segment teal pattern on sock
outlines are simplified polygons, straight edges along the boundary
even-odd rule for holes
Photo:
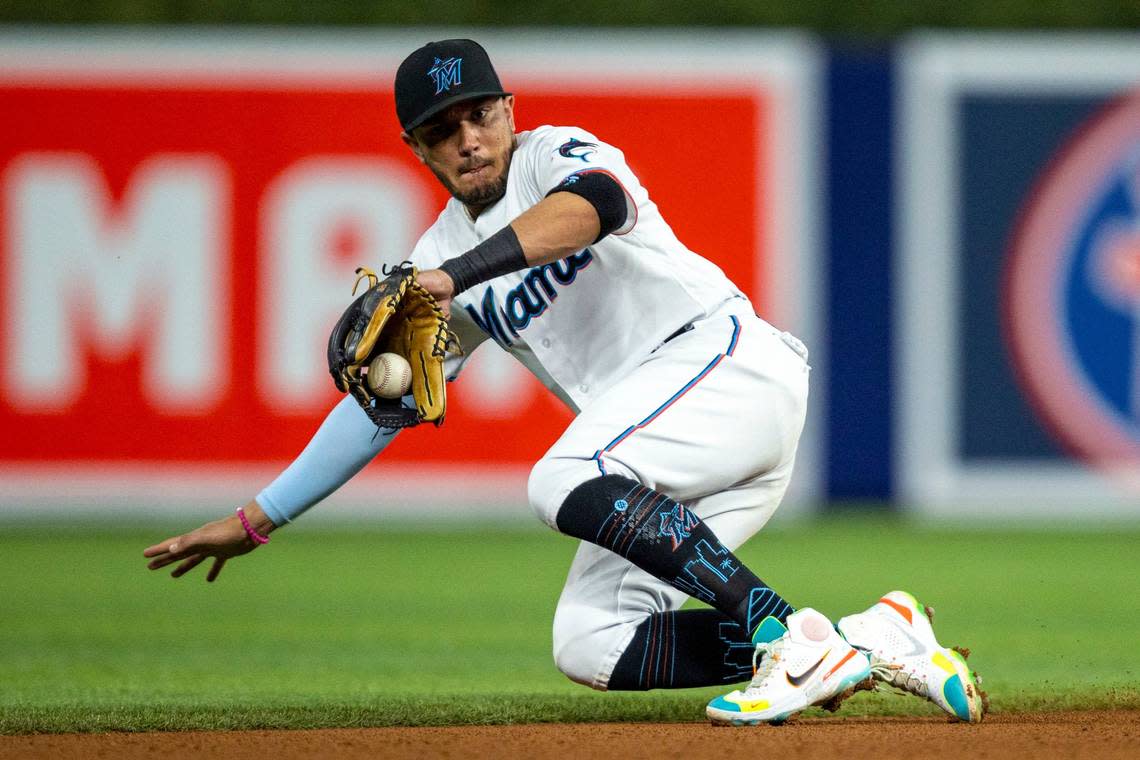
[[[752,658],[755,647],[738,624],[719,611],[709,609],[655,612],[642,621],[611,674],[607,688],[612,691],[641,691],[658,688],[686,688],[721,685],[746,681],[752,676]]]
[[[792,612],[792,607],[741,562],[694,512],[666,495],[623,476],[607,475],[587,481],[571,491],[556,516],[557,527],[561,532],[609,549],[655,577],[726,614],[750,635],[770,616],[781,622]]]

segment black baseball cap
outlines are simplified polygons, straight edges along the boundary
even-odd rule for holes
[[[485,49],[472,39],[452,39],[428,43],[411,54],[399,65],[395,80],[395,94],[397,115],[404,131],[409,132],[436,114],[455,103],[472,98],[511,95],[504,91]]]

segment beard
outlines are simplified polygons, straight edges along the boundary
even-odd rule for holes
[[[517,148],[517,140],[512,134],[510,150],[507,155],[502,172],[497,178],[481,186],[465,192],[458,190],[450,180],[434,167],[428,165],[432,172],[452,196],[468,207],[480,212],[498,201],[505,195],[509,171],[514,152]],[[484,164],[474,163],[460,167],[462,172]]]
[[[432,169],[442,184],[446,187],[450,194],[466,206],[482,209],[494,204],[505,195],[507,180],[507,172],[506,168],[495,180],[465,192],[458,190],[444,175]]]

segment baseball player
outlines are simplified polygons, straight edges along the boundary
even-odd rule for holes
[[[435,298],[467,353],[444,360],[446,378],[458,377],[472,348],[490,340],[512,354],[577,414],[571,425],[533,467],[527,488],[531,507],[550,528],[581,540],[554,617],[555,664],[572,680],[605,691],[750,683],[710,702],[706,713],[715,723],[746,724],[781,721],[813,704],[836,703],[871,677],[928,699],[959,720],[978,721],[983,715],[982,694],[960,654],[938,644],[922,607],[908,594],[892,591],[866,611],[833,623],[812,608],[795,609],[739,560],[733,551],[766,524],[787,489],[805,416],[809,369],[804,344],[758,317],[747,297],[714,265],[682,245],[617,149],[579,127],[545,126],[516,134],[512,94],[504,90],[485,50],[470,39],[425,44],[400,65],[394,85],[403,141],[453,196],[411,253],[418,283]],[[248,552],[348,480],[390,443],[351,397],[334,408],[299,458],[237,514],[146,549],[152,570],[177,562],[176,578],[211,557],[210,582],[230,557]],[[690,595],[710,605],[708,609],[680,610]]]

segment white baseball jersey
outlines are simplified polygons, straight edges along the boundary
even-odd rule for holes
[[[445,260],[461,254],[496,233],[574,174],[602,170],[618,180],[627,193],[628,216],[621,229],[562,261],[502,276],[463,292],[452,301],[450,326],[458,335],[467,353],[489,336],[513,354],[553,392],[576,410],[583,408],[636,366],[640,360],[680,327],[711,312],[719,305],[741,293],[714,264],[688,250],[676,237],[629,167],[620,151],[579,128],[545,126],[517,135],[518,145],[512,159],[504,197],[473,221],[461,202],[453,198],[417,244],[410,259],[420,270],[433,269]],[[447,377],[455,377],[466,357],[450,359]]]

